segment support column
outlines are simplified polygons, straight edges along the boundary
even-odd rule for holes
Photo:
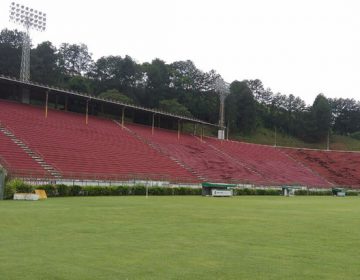
[[[124,125],[125,111],[125,107],[122,107],[122,112],[121,125],[122,129],[124,129]]]
[[[201,141],[203,141],[203,137],[204,131],[203,126],[201,126]]]
[[[55,109],[58,109],[58,96],[56,93],[55,98]]]
[[[65,103],[64,107],[65,113],[68,109],[68,97],[66,94],[65,99]]]
[[[155,114],[153,114],[152,117],[152,135],[154,135],[154,131],[155,119]]]
[[[179,122],[181,121],[179,118],[178,123],[178,141],[180,138],[180,132],[181,126],[180,128],[181,123]]]
[[[89,107],[88,109],[89,105],[89,100],[86,100],[86,125],[88,125],[88,115]]]
[[[197,130],[197,123],[194,123],[194,133],[193,131],[194,136],[196,136]]]
[[[49,91],[46,91],[46,95],[45,108],[45,118],[47,118],[48,114],[48,97]]]
[[[30,104],[30,90],[27,88],[22,88],[21,93],[21,102],[25,104]]]
[[[275,125],[274,136],[274,147],[277,147],[277,129]]]

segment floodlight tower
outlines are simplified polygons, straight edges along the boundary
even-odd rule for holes
[[[25,81],[30,81],[30,37],[29,30],[33,29],[41,32],[46,30],[46,14],[37,10],[31,8],[14,2],[13,1],[10,5],[9,19],[13,22],[22,26],[25,27],[25,32],[23,36],[22,55],[21,59],[20,80]]]
[[[230,87],[229,83],[225,82],[220,75],[215,81],[215,89],[216,91],[219,95],[220,102],[219,117],[219,122],[218,139],[224,139],[225,137],[225,127],[224,123],[225,107],[225,100],[228,95],[230,92],[229,87]]]

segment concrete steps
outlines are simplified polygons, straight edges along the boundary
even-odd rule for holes
[[[167,153],[158,145],[152,142],[151,142],[137,134],[137,133],[128,128],[124,126],[123,129],[125,129],[136,138],[158,152],[159,153],[164,155],[169,158],[178,165],[185,169],[192,174],[199,180],[202,181],[206,181],[206,178],[202,176],[199,174],[189,166],[184,163],[173,157]],[[118,125],[122,127],[122,126],[118,121],[114,120],[114,122]]]
[[[61,173],[57,170],[50,164],[45,161],[42,157],[35,152],[29,147],[23,141],[18,138],[10,131],[0,124],[0,132],[2,133],[10,139],[30,157],[35,161],[46,171],[53,177],[57,179],[61,179],[62,177]]]

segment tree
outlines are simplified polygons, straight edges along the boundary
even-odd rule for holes
[[[196,92],[194,91],[200,92],[212,90],[209,87],[213,80],[215,75],[217,75],[215,71],[213,70],[207,73],[205,73],[197,68],[194,63],[190,59],[185,61],[179,61],[175,62],[170,65],[170,73],[171,85],[174,89],[186,92]]]
[[[245,133],[250,133],[255,129],[256,123],[256,119],[255,102],[254,97],[250,89],[245,81],[243,82],[235,81],[230,84],[230,93],[226,100],[226,110],[225,108],[226,119],[230,124],[230,129]]]
[[[133,102],[133,100],[129,97],[124,94],[121,93],[115,89],[110,89],[112,90],[108,90],[100,94],[99,95],[100,99],[101,98],[118,101],[124,103],[128,104],[132,104]]]
[[[59,65],[62,69],[63,73],[70,76],[83,75],[87,74],[91,69],[93,62],[90,54],[86,45],[84,44],[76,45],[78,44],[74,44],[62,43],[59,49]]]
[[[61,76],[60,70],[57,65],[58,61],[57,49],[53,46],[51,42],[47,41],[40,44],[34,49],[32,50],[31,55],[31,79],[38,82],[52,85],[59,84],[62,77]]]
[[[161,100],[159,106],[160,109],[165,111],[171,113],[183,116],[192,117],[192,116],[188,109],[177,101],[176,99],[170,99],[166,100]]]
[[[325,140],[328,134],[330,129],[331,117],[331,110],[330,105],[327,98],[323,94],[319,94],[316,98],[310,110],[311,116],[310,122],[308,122],[308,134],[309,140],[317,141]]]
[[[334,131],[341,134],[348,134],[353,133],[360,130],[360,103],[352,99],[335,98],[333,99],[329,99],[332,115],[332,122]]]
[[[120,91],[128,91],[129,89],[137,87],[140,82],[142,77],[141,68],[129,55],[124,58],[120,56],[109,56],[105,57],[102,57],[96,61],[90,75],[96,82],[96,92],[102,92],[109,89],[116,89]]]
[[[15,77],[19,77],[20,71],[21,58],[22,38],[22,33],[16,30],[3,29],[0,34],[0,73],[4,75]]]
[[[70,78],[67,84],[67,87],[72,90],[80,92],[90,94],[88,93],[92,93],[90,80],[86,78],[81,76],[74,76]]]
[[[146,94],[141,101],[142,105],[150,107],[155,107],[153,108],[159,107],[160,100],[168,99],[171,98],[169,85],[170,83],[170,70],[168,65],[163,61],[159,59],[155,59],[150,63],[144,63],[142,66],[144,73]]]

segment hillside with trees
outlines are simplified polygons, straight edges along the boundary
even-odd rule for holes
[[[205,72],[201,70],[190,60],[168,63],[158,58],[150,62],[140,63],[130,56],[123,57],[114,55],[104,57],[94,60],[86,44],[77,44],[63,43],[57,47],[47,41],[31,47],[31,80],[37,82],[103,97],[152,108],[157,108],[178,114],[195,117],[211,123],[218,123],[219,99],[213,87],[214,81],[219,75],[215,70]],[[259,135],[269,135],[262,142],[266,144],[274,143],[275,131],[278,138],[278,144],[282,145],[281,138],[295,139],[299,146],[324,148],[329,134],[333,145],[343,149],[358,149],[360,137],[360,102],[346,98],[327,98],[325,94],[319,93],[312,105],[308,106],[302,99],[291,94],[275,93],[269,88],[265,88],[261,80],[234,80],[230,86],[230,93],[225,102],[225,123],[229,128],[230,136],[253,142],[261,142]],[[19,77],[21,55],[22,35],[20,31],[4,29],[0,34],[0,74],[13,77]],[[340,145],[344,140],[355,144]],[[284,140],[287,144],[283,145],[292,145]]]

